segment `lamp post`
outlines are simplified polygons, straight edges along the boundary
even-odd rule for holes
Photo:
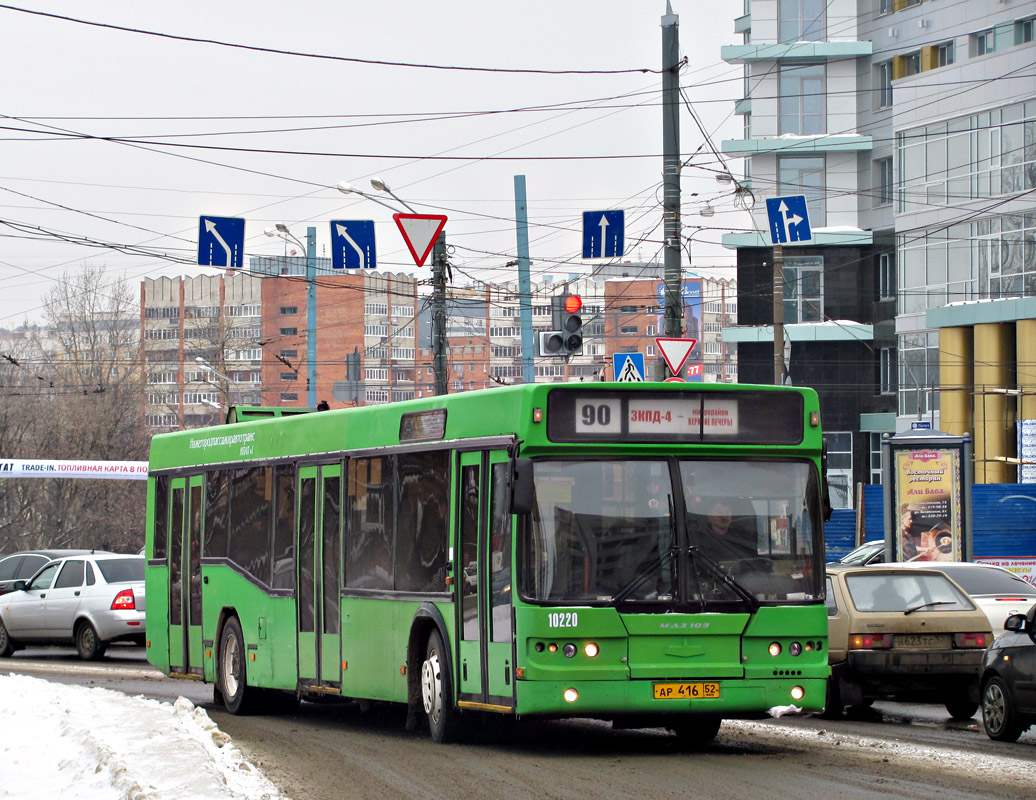
[[[435,381],[435,395],[447,394],[446,326],[445,293],[447,258],[445,229],[440,234],[434,246],[432,258],[432,319],[431,332],[433,355],[433,370]],[[397,213],[398,209],[374,196],[360,190],[347,181],[342,181],[337,186],[338,190],[347,194],[357,194]],[[394,193],[384,180],[374,176],[370,181],[372,187],[377,191],[387,193],[411,213],[417,213],[412,207]]]
[[[216,384],[212,384],[217,386],[226,397],[226,404],[228,408],[232,405],[230,391],[230,387],[233,382],[228,376],[217,370],[202,357],[199,356],[195,358],[196,363],[206,372],[211,374],[222,381],[224,385]],[[207,405],[213,405],[207,401],[202,401]],[[219,408],[219,405],[213,407]]]
[[[307,405],[311,408],[316,408],[316,275],[316,227],[307,227],[307,240],[305,245],[289,231],[288,227],[282,223],[276,223],[275,227],[264,230],[267,236],[278,237],[296,244],[306,252],[307,314]]]

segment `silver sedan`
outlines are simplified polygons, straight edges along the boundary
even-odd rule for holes
[[[0,657],[5,657],[27,644],[75,644],[80,657],[85,660],[101,658],[110,642],[129,640],[143,645],[145,637],[144,559],[140,555],[96,554],[71,556],[53,561],[43,567],[28,581],[17,581],[14,590],[0,597]]]

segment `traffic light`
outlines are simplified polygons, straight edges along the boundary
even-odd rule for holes
[[[538,352],[539,356],[568,356],[582,353],[582,321],[581,317],[582,299],[576,295],[564,295],[552,298],[552,321],[554,330],[540,331]]]
[[[561,317],[561,334],[564,341],[563,348],[566,355],[578,354],[582,353],[582,320],[581,315],[582,301],[579,295],[564,295],[561,299],[562,310]]]

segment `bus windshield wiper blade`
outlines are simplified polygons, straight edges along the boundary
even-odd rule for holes
[[[756,610],[760,607],[759,601],[749,591],[739,584],[727,570],[704,553],[698,545],[690,545],[687,549],[692,560],[697,558],[721,578],[733,591],[744,599]]]
[[[612,597],[608,604],[610,606],[614,606],[623,601],[646,581],[650,577],[658,570],[670,560],[676,551],[676,547],[672,547],[657,560],[648,564],[639,572],[621,589]]]
[[[904,613],[904,615],[908,615],[916,611],[926,608],[934,606],[952,604],[956,604],[957,601],[941,600],[943,601],[932,601],[908,608]]]

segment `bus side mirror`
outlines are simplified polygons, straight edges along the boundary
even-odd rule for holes
[[[532,511],[535,500],[532,459],[527,458],[515,458],[512,462],[511,514],[526,514]]]

